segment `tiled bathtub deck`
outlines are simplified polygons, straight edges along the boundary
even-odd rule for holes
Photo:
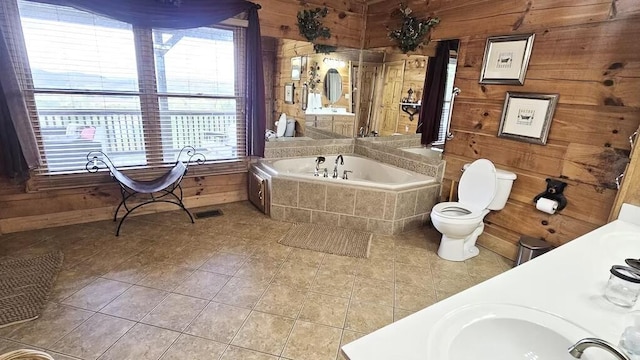
[[[269,219],[246,202],[222,205],[225,216],[197,220],[191,225],[183,212],[174,212],[142,216],[125,221],[120,238],[113,236],[113,222],[100,222],[0,236],[0,258],[19,257],[60,249],[64,252],[65,261],[49,303],[39,320],[0,329],[0,354],[18,348],[41,348],[52,354],[56,360],[75,359],[145,360],[150,359],[235,359],[252,360],[283,359],[326,360],[343,359],[338,351],[340,344],[346,343],[508,269],[510,261],[481,248],[480,256],[462,263],[445,262],[435,255],[440,234],[427,228],[393,236],[374,236],[369,259],[348,258],[286,247],[276,243],[292,224]]]

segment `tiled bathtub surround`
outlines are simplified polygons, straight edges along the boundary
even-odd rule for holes
[[[420,146],[421,134],[414,134],[412,135],[399,135],[393,136],[375,137],[357,138],[361,141],[383,145],[389,147],[396,148],[411,147],[415,147]]]
[[[428,219],[431,209],[435,203],[440,189],[440,184],[435,183],[421,188],[402,191],[380,191],[327,183],[322,181],[300,181],[283,178],[273,177],[271,184],[271,217],[277,220],[322,224],[372,232],[379,234],[396,234],[422,226]]]
[[[325,139],[351,139],[350,137],[344,136],[333,132],[312,127],[305,127],[305,136],[312,138],[316,140]]]
[[[326,155],[349,154],[354,152],[354,139],[325,139],[323,140],[275,142],[267,142],[265,149],[265,158],[284,158],[310,156]]]
[[[299,181],[273,177],[271,184],[271,216],[275,219],[296,222],[309,222],[365,230],[380,234],[397,234],[419,226],[428,220],[429,214],[439,195],[445,164],[442,160],[403,151],[398,148],[419,146],[421,138],[417,135],[391,137],[347,139],[328,139],[308,141],[268,142],[265,152],[265,158],[285,158],[309,156],[347,154],[358,154],[378,161],[422,174],[434,177],[438,182],[422,188],[398,192],[392,191],[367,190],[348,186],[320,183],[313,181]]]
[[[440,184],[444,175],[445,161],[440,159],[407,152],[398,148],[417,146],[420,144],[420,138],[412,135],[404,136],[377,138],[359,138],[355,140],[355,145],[354,150],[355,154],[361,155],[381,162],[409,170],[434,177]]]
[[[423,155],[407,152],[399,149],[405,147],[415,147],[420,146],[420,135],[409,135],[382,137],[372,137],[352,139],[346,138],[323,139],[328,134],[332,134],[322,130],[310,128],[313,132],[307,135],[318,140],[275,142],[266,142],[265,158],[284,158],[308,156],[347,154],[358,154],[391,165],[434,177],[440,183],[444,174],[445,161],[434,157],[428,157]],[[333,134],[335,138],[341,136]]]

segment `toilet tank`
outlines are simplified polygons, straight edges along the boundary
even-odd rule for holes
[[[509,171],[496,168],[497,186],[496,194],[494,198],[487,208],[490,210],[500,210],[504,208],[509,197],[512,188],[513,182],[518,176],[514,173]],[[469,162],[463,166],[463,172],[470,164]]]
[[[504,208],[509,197],[512,187],[514,180],[518,177],[515,173],[508,171],[496,168],[497,186],[496,194],[494,198],[490,204],[489,203],[488,209],[493,210],[500,210]]]

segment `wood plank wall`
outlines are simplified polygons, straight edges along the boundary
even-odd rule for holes
[[[303,132],[305,114],[300,105],[301,86],[304,81],[304,73],[300,81],[291,81],[291,72],[290,57],[315,53],[312,47],[299,33],[297,23],[297,14],[300,10],[327,7],[329,11],[327,17],[323,19],[323,24],[331,29],[332,38],[318,41],[330,45],[360,49],[362,45],[362,34],[365,24],[365,3],[361,0],[328,0],[322,1],[266,0],[256,0],[262,7],[259,12],[262,36],[280,39],[277,54],[274,79],[270,88],[274,95],[274,115],[273,120],[277,120],[281,113],[286,113],[288,117],[296,118],[297,124],[297,132]],[[295,86],[294,104],[283,104],[285,82],[293,82]],[[270,121],[266,128],[274,130],[274,126]]]
[[[306,80],[308,76],[306,73],[311,65],[307,64],[304,73],[298,81],[291,80],[291,58],[297,56],[303,56],[314,53],[313,46],[310,42],[284,39],[277,40],[276,63],[273,83],[275,120],[278,119],[281,113],[285,113],[287,116],[296,120],[296,131],[299,133],[304,133],[305,114],[301,107],[301,101],[302,85]],[[284,103],[284,85],[289,82],[293,82],[295,87],[294,98],[294,104],[288,104]],[[320,83],[317,88],[317,91],[323,91]]]
[[[456,84],[462,91],[454,105],[451,128],[455,136],[445,147],[446,170],[443,194],[447,195],[453,180],[459,180],[461,166],[478,158],[488,158],[500,167],[516,172],[518,176],[506,209],[490,213],[485,220],[487,226],[480,242],[506,256],[513,257],[520,234],[544,238],[556,245],[561,245],[605,223],[616,195],[614,179],[625,167],[630,147],[627,138],[637,129],[640,120],[640,2],[633,0],[475,0],[461,1],[439,0],[413,0],[408,3],[416,15],[437,15],[441,21],[432,34],[432,39],[448,39],[457,38],[461,40]],[[559,93],[559,103],[552,123],[547,146],[534,145],[496,137],[506,91],[545,93]],[[482,85],[478,83],[487,36],[527,33],[537,34],[524,86]],[[569,185],[566,190],[568,207],[558,214],[549,215],[535,210],[532,200],[535,195],[544,190],[546,177],[563,178]],[[368,9],[365,47],[390,46],[385,27],[396,3],[376,3]]]
[[[365,6],[362,0],[337,0],[311,1],[279,0],[257,0],[253,1],[263,7],[259,11],[261,30],[261,35],[284,39],[305,40],[299,33],[297,23],[297,14],[299,10],[327,7],[329,11],[327,15],[323,20],[323,24],[331,29],[331,39],[321,40],[323,44],[356,48],[361,48],[361,37],[364,26],[364,20]]]
[[[0,178],[0,205],[0,234],[28,230],[110,219],[121,198],[118,186],[113,182],[97,184],[89,187],[65,189],[48,190],[26,193],[23,187],[11,183],[5,178]],[[188,177],[183,180],[184,200],[186,206],[191,209],[198,207],[247,200],[247,173],[225,175]],[[153,205],[143,208],[133,214],[142,214],[156,211],[177,210],[175,206],[164,204],[160,206]]]

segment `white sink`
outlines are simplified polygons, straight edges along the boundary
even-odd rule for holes
[[[446,315],[434,326],[428,341],[429,359],[452,360],[488,359],[495,360],[567,360],[576,359],[568,353],[568,348],[579,340],[593,335],[585,329],[556,315],[532,308],[509,304],[479,304],[460,308]],[[596,359],[587,352],[582,356],[583,360]],[[593,350],[597,354],[599,350]]]

